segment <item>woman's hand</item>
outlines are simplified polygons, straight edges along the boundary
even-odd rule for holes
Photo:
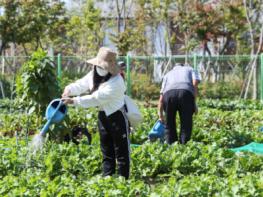
[[[67,105],[68,104],[73,104],[74,102],[75,101],[71,98],[62,98],[63,103]]]
[[[70,91],[66,86],[63,92],[62,97],[63,98],[71,96],[70,95]]]

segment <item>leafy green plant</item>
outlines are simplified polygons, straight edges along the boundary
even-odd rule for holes
[[[82,140],[78,146],[73,143],[58,143],[54,141],[47,141],[42,150],[31,156],[25,142],[22,137],[17,142],[16,138],[11,138],[0,136],[0,196],[7,196],[112,196],[156,196],[160,197],[187,196],[262,196],[263,190],[262,156],[250,152],[234,153],[230,148],[240,146],[254,141],[263,143],[263,134],[257,130],[263,125],[261,106],[254,101],[206,100],[200,104],[199,114],[194,117],[194,126],[191,140],[185,145],[176,143],[169,145],[158,142],[151,143],[147,139],[147,135],[157,118],[156,108],[143,108],[142,113],[145,121],[131,134],[131,143],[141,144],[141,146],[131,146],[131,175],[129,181],[117,175],[110,177],[101,177],[102,157],[99,144],[99,133],[93,133],[92,145],[88,145]],[[86,125],[93,132],[97,132],[97,125],[96,110],[69,108],[67,127],[75,125]],[[26,123],[27,118],[26,114],[15,114],[0,114],[0,131],[9,132],[20,131]],[[29,128],[33,130],[37,128],[35,114],[31,115]]]
[[[263,107],[260,101],[256,100],[247,100],[249,99],[244,100],[238,99],[240,100],[224,99],[203,99],[203,98],[198,100],[198,106],[202,107],[211,108],[217,109],[225,111],[246,110],[250,109],[251,110],[262,110],[263,108]]]
[[[27,101],[30,108],[31,106],[31,111],[35,111],[38,114],[43,114],[44,111],[49,102],[60,95],[60,90],[56,75],[54,62],[48,57],[46,52],[40,49],[38,51],[34,52],[29,60],[25,63],[24,63],[16,80],[16,87],[17,95],[23,102]]]

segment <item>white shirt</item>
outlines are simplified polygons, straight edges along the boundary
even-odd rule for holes
[[[80,95],[86,92],[91,90],[93,86],[93,71],[90,71],[87,75],[66,87],[70,92],[70,96],[77,96],[73,98],[74,104],[76,106],[80,106],[86,108],[99,106],[98,107],[106,113],[107,117],[108,116],[113,113],[120,109],[124,104],[124,94],[126,90],[126,87],[123,79],[120,74],[113,76],[107,81],[101,84],[98,89],[91,94],[82,96],[78,96]]]

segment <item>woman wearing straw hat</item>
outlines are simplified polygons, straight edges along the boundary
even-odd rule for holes
[[[88,73],[87,75],[73,83],[65,87],[62,97],[65,103],[86,108],[93,107],[99,107],[98,122],[100,137],[101,149],[103,156],[103,176],[112,175],[115,173],[116,161],[117,159],[118,169],[118,174],[128,179],[130,167],[130,158],[128,132],[128,122],[124,108],[124,94],[126,90],[126,87],[123,79],[119,73],[119,67],[116,61],[116,53],[110,49],[105,47],[101,47],[96,57],[87,61],[88,63],[93,65],[93,70]],[[87,91],[91,94],[79,96]],[[72,98],[67,98],[70,96],[76,96]]]

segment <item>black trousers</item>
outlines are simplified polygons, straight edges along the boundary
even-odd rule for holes
[[[129,178],[130,166],[130,146],[128,132],[128,122],[125,116],[123,111],[119,110],[108,116],[107,117],[104,111],[100,111],[98,116],[99,122],[100,141],[102,154],[103,154],[103,176],[111,175],[115,174],[116,162],[117,159],[118,170],[118,174],[125,177],[127,179]]]
[[[173,142],[178,141],[178,138],[176,130],[176,117],[177,111],[179,112],[180,122],[180,130],[179,143],[184,144],[188,141],[190,140],[192,131],[193,119],[192,117],[194,112],[195,107],[194,98],[193,94],[189,91],[181,89],[177,90],[171,90],[167,92],[163,95],[163,105],[166,117],[166,141],[168,144],[172,144]]]

